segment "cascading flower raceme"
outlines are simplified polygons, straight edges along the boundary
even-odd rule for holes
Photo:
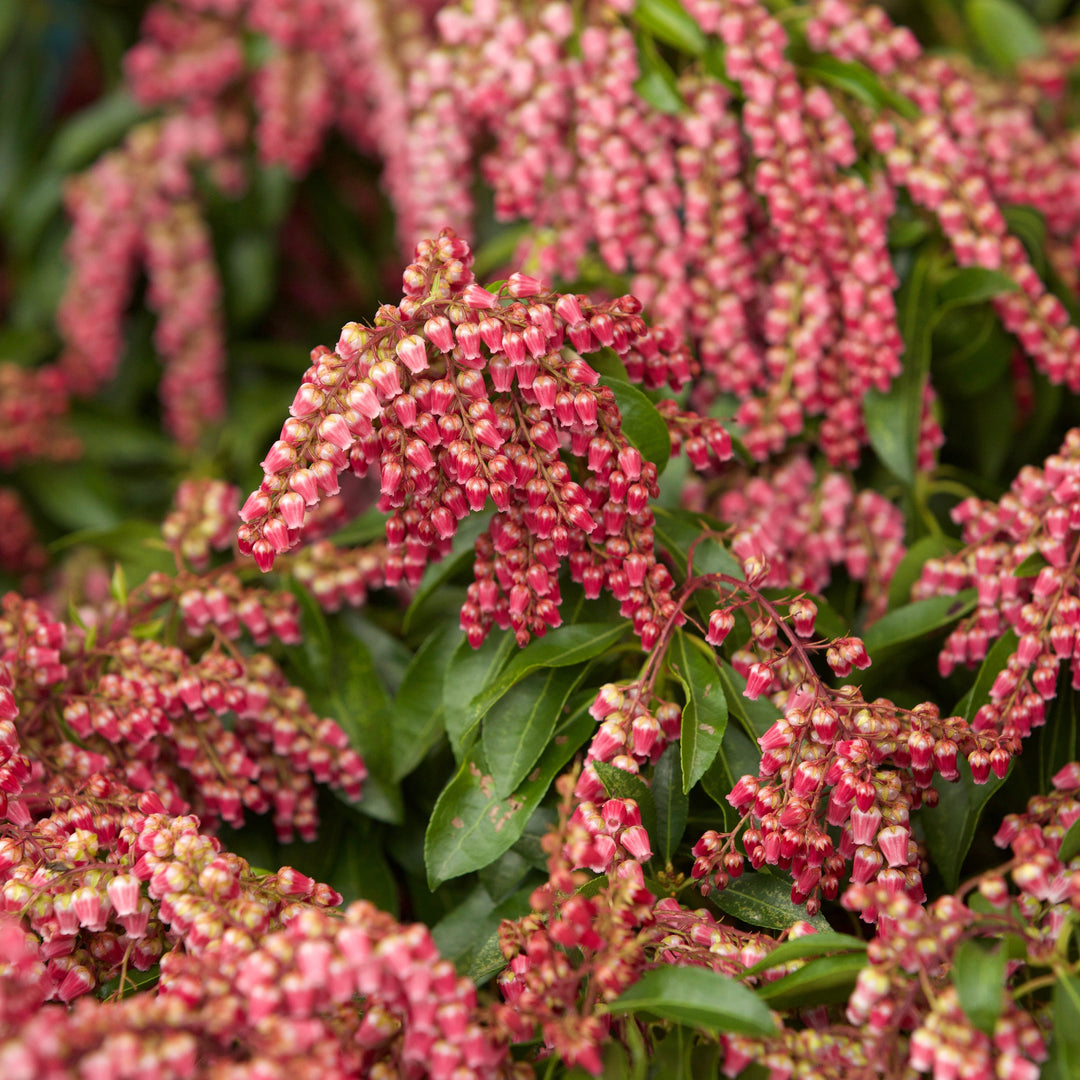
[[[632,296],[595,306],[584,297],[553,292],[533,277],[515,273],[493,293],[472,280],[470,248],[447,229],[434,241],[423,241],[403,277],[404,301],[381,307],[372,327],[346,324],[335,350],[316,348],[281,433],[263,461],[264,481],[242,506],[238,544],[265,570],[299,542],[309,508],[339,491],[342,472],[363,476],[376,464],[380,483],[379,509],[389,513],[384,583],[417,585],[428,561],[446,554],[461,519],[492,504],[496,515],[476,543],[475,577],[460,618],[470,642],[478,647],[493,625],[513,629],[520,643],[560,623],[558,569],[565,562],[590,599],[608,589],[648,649],[673,609],[670,571],[656,560],[649,500],[658,494],[656,468],[626,439],[614,394],[582,356],[609,347],[631,367],[665,365],[671,381],[682,382],[691,372],[684,351],[664,354],[661,336],[649,331]],[[718,425],[711,426],[715,453],[731,453]]]
[[[973,727],[993,738],[1003,759],[1019,750],[1022,740],[1045,723],[1047,704],[1058,695],[1059,670],[1067,665],[1073,690],[1080,686],[1080,653],[1075,647],[1077,626],[1080,622],[1080,584],[1076,575],[1080,553],[1080,429],[1070,430],[1059,452],[1048,457],[1042,469],[1030,465],[1021,470],[1008,493],[995,503],[971,497],[956,505],[951,515],[963,529],[964,549],[950,556],[928,561],[913,591],[914,598],[955,594],[969,587],[977,590],[978,606],[948,637],[939,656],[939,669],[948,676],[958,664],[981,664],[994,643],[1008,633],[1016,634],[1015,646],[991,687],[989,700],[975,715]]]

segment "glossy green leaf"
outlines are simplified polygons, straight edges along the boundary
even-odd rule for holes
[[[956,989],[961,1007],[972,1024],[987,1035],[992,1035],[1004,1004],[1007,951],[997,943],[993,948],[981,941],[969,939],[960,943],[954,955],[950,976]]]
[[[391,750],[392,774],[396,781],[412,772],[443,733],[444,714],[444,687],[446,670],[462,639],[461,631],[448,622],[437,628],[423,643],[416,653],[404,676],[392,706]]]
[[[1080,978],[1070,975],[1059,979],[1054,985],[1052,1002],[1053,1038],[1050,1048],[1050,1060],[1043,1065],[1042,1077],[1049,1080],[1051,1069],[1056,1069],[1056,1080],[1071,1080],[1080,1075]]]
[[[656,407],[640,389],[630,383],[608,377],[602,377],[600,382],[612,390],[622,418],[622,432],[630,443],[641,453],[642,457],[656,465],[658,472],[663,472],[670,456],[671,446],[671,437],[666,423]]]
[[[668,663],[680,679],[686,698],[682,718],[680,746],[683,791],[689,792],[710,767],[720,748],[728,720],[728,707],[717,663],[705,656],[682,631],[677,631],[668,654]]]
[[[811,960],[803,967],[775,981],[758,988],[757,995],[775,1009],[787,1009],[837,1003],[847,1001],[854,987],[858,974],[867,964],[865,954],[860,953],[848,953]]]
[[[1012,0],[966,0],[964,7],[965,17],[981,50],[996,67],[1008,71],[1021,61],[1041,55],[1045,52],[1045,43],[1038,25],[1027,11]]]
[[[594,658],[613,646],[628,629],[626,622],[618,622],[613,625],[608,623],[582,623],[562,626],[535,640],[515,655],[495,677],[491,677],[469,703],[468,710],[480,720],[493,705],[517,683],[533,672],[541,669],[571,666]],[[511,635],[505,633],[502,637],[512,641]]]
[[[474,703],[475,696],[487,685],[493,682],[516,647],[513,635],[504,633],[491,633],[478,649],[473,649],[467,641],[461,641],[446,670],[443,691],[444,716],[445,728],[454,753],[459,762],[475,737],[482,714]]]
[[[710,899],[724,912],[750,925],[785,931],[796,921],[804,921],[822,931],[831,929],[828,923],[821,915],[809,916],[804,906],[795,904],[791,899],[791,882],[789,878],[745,871],[742,876],[732,881],[725,889],[710,893]]]
[[[675,563],[679,573],[707,574],[722,573],[742,580],[744,576],[740,561],[728,551],[717,537],[701,537],[706,531],[723,532],[725,525],[705,515],[684,510],[653,506],[656,538]],[[692,566],[688,569],[688,558],[691,546],[695,543]]]
[[[1080,819],[1076,819],[1069,827],[1062,839],[1058,854],[1059,860],[1064,864],[1073,859],[1080,851]]]
[[[1001,271],[974,266],[958,269],[938,286],[938,300],[941,305],[970,304],[981,303],[1003,294],[1017,291],[1019,287],[1013,278]]]
[[[669,115],[677,115],[685,110],[686,106],[678,90],[674,74],[662,57],[640,53],[639,58],[639,67],[642,73],[633,85],[635,92],[647,103],[659,112]]]
[[[769,1010],[754,992],[741,984],[710,969],[699,967],[675,967],[665,966],[646,972],[641,979],[610,1004],[610,1011],[616,1014],[645,1012],[660,1018],[718,1034],[724,1032],[751,1035],[769,1035],[776,1030]]]
[[[567,668],[551,668],[534,672],[509,690],[487,713],[483,723],[482,740],[485,756],[495,784],[495,792],[500,798],[511,793],[532,769],[544,750],[562,715],[565,704],[585,675],[584,664]]]
[[[1080,757],[1080,726],[1077,713],[1077,694],[1060,691],[1056,698],[1048,704],[1046,722],[1037,735],[1039,791],[1051,791],[1053,777],[1061,768]]]
[[[938,782],[939,805],[932,809],[928,808],[918,811],[933,865],[941,875],[949,892],[959,884],[961,869],[986,804],[1003,782],[992,774],[986,784],[976,786],[966,761],[961,756],[958,765],[960,780],[954,783]],[[1017,646],[1017,636],[1010,630],[993,646],[981,667],[972,690],[956,708],[970,722],[979,708],[989,699],[989,692],[995,678]]]
[[[865,952],[867,947],[866,942],[853,936],[832,931],[825,931],[792,939],[779,945],[764,958],[745,971],[744,976],[754,975],[793,960],[817,957],[838,953]]]
[[[1016,578],[1033,577],[1037,576],[1040,571],[1049,564],[1043,555],[1039,552],[1034,552],[1023,560],[1012,572],[1012,576]]]
[[[595,723],[584,706],[560,726],[539,762],[535,773],[505,800],[498,798],[481,748],[475,746],[441,794],[432,813],[425,836],[425,858],[429,887],[435,889],[443,882],[488,865],[515,843],[555,777],[595,728]]]
[[[749,774],[757,776],[760,765],[761,751],[737,724],[727,724],[720,750],[710,768],[701,779],[701,786],[723,812],[725,830],[730,830],[738,823],[740,816],[726,799],[741,776]]]
[[[641,778],[604,762],[595,762],[594,767],[603,785],[608,798],[633,799],[637,802],[643,825],[655,846],[653,838],[657,830],[657,812],[652,790]]]
[[[918,109],[912,101],[904,96],[889,90],[871,70],[859,62],[841,60],[826,54],[811,54],[800,60],[799,67],[803,72],[850,95],[858,101],[875,109],[889,108],[908,118],[918,116]]]
[[[909,547],[890,580],[889,593],[889,611],[906,606],[910,602],[911,589],[920,576],[924,564],[931,558],[940,558],[955,549],[955,544],[950,544],[949,540],[940,533],[933,533],[920,539]]]
[[[458,525],[452,544],[451,553],[439,562],[428,565],[404,617],[402,628],[405,633],[409,631],[416,616],[425,602],[451,578],[460,572],[470,568],[475,559],[474,545],[476,540],[491,524],[492,510],[467,515]]]
[[[706,38],[697,22],[677,0],[638,0],[632,18],[637,25],[661,41],[693,56],[701,56],[706,50]]]
[[[663,864],[670,862],[683,837],[688,819],[689,801],[684,791],[678,746],[672,742],[664,751],[653,770],[651,790],[656,809],[656,836],[649,836]]]
[[[872,660],[883,651],[906,642],[922,638],[956,621],[973,610],[977,602],[977,590],[969,589],[954,596],[939,596],[913,602],[888,613],[871,625],[863,636],[865,647]]]
[[[62,125],[53,140],[48,153],[48,164],[64,172],[84,168],[105,150],[115,145],[145,112],[124,89],[117,89],[78,111]]]

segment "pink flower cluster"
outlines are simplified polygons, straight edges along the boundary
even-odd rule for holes
[[[1059,452],[1048,457],[1042,469],[1030,465],[1021,470],[1008,493],[995,503],[969,497],[954,508],[952,517],[963,526],[964,549],[949,557],[928,561],[912,593],[916,598],[954,594],[971,586],[977,590],[978,608],[949,635],[938,659],[942,674],[948,675],[958,664],[977,665],[994,642],[1011,630],[1019,640],[990,690],[990,701],[980,709],[974,720],[974,729],[992,735],[1006,753],[1016,753],[1022,740],[1045,721],[1046,703],[1056,697],[1060,667],[1070,667],[1073,687],[1080,686],[1080,672],[1075,645],[1080,617],[1080,589],[1076,575],[1080,546],[1080,428],[1069,432]]]
[[[346,324],[335,350],[316,348],[281,433],[263,461],[264,482],[244,503],[238,543],[264,570],[301,540],[308,510],[338,491],[345,469],[361,477],[377,462],[382,510],[390,512],[383,573],[386,584],[417,584],[429,559],[446,553],[461,518],[492,503],[497,514],[476,543],[475,578],[462,611],[462,627],[478,646],[493,625],[513,629],[522,643],[560,622],[557,570],[565,560],[590,599],[609,589],[648,649],[657,638],[660,622],[674,611],[671,574],[655,558],[649,500],[658,493],[656,468],[626,439],[613,393],[581,356],[609,346],[631,363],[661,356],[660,344],[638,315],[639,305],[631,296],[598,306],[581,296],[553,293],[535,278],[515,273],[495,294],[476,284],[469,268],[473,256],[464,242],[445,229],[435,241],[423,241],[403,277],[404,301],[380,308],[373,327]],[[559,454],[568,450],[574,472]]]
[[[910,828],[910,812],[923,804],[935,805],[934,777],[957,779],[957,754],[966,754],[977,782],[985,782],[991,770],[1002,777],[1011,759],[993,740],[972,730],[961,717],[943,718],[932,702],[906,710],[883,698],[866,702],[857,686],[827,687],[814,668],[812,653],[823,652],[832,671],[842,678],[871,664],[860,638],[847,637],[829,641],[811,641],[816,610],[805,598],[790,601],[786,617],[750,583],[717,575],[722,587],[719,603],[710,617],[706,640],[719,647],[734,625],[734,614],[745,609],[753,634],[749,648],[734,652],[731,665],[746,679],[745,696],[753,700],[769,692],[784,713],[757,741],[763,751],[757,775],[742,775],[727,798],[744,819],[730,835],[708,830],[695,845],[693,876],[702,880],[703,891],[724,886],[743,869],[743,856],[734,843],[740,831],[743,850],[755,868],[773,864],[791,872],[793,900],[816,912],[823,898],[836,899],[849,864],[852,883],[875,882],[920,904],[924,898],[919,847]],[[838,840],[828,826],[839,828]]]

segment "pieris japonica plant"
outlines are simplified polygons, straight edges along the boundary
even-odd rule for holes
[[[0,470],[0,1077],[85,1080],[484,1080],[743,1077],[747,1080],[1060,1080],[1080,1074],[1080,342],[1079,31],[1053,5],[987,0],[883,8],[851,0],[152,0],[128,9],[88,0],[78,28],[19,10],[0,20],[4,94],[22,105],[0,116]]]

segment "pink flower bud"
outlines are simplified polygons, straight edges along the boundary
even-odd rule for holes
[[[751,700],[755,700],[768,689],[773,680],[772,673],[768,665],[759,662],[751,665],[747,678],[747,684],[743,695]]]
[[[555,305],[556,312],[565,323],[572,326],[583,322],[583,315],[576,296],[567,294],[559,297]]]
[[[398,367],[393,361],[383,360],[373,365],[369,372],[369,376],[376,389],[383,399],[388,401],[398,396],[401,392]]]
[[[279,510],[285,523],[289,529],[297,529],[302,526],[304,519],[304,509],[305,499],[295,491],[289,491],[279,499]]]
[[[451,352],[454,346],[453,330],[450,321],[444,316],[437,316],[427,320],[424,326],[424,333],[436,348],[443,352]]]
[[[643,826],[635,825],[624,830],[619,837],[620,842],[633,858],[640,862],[648,861],[653,856],[648,835]]]
[[[288,528],[283,520],[279,517],[269,517],[263,527],[263,534],[276,554],[288,550],[290,545],[288,533]]]
[[[289,409],[290,415],[300,418],[309,416],[321,410],[325,402],[325,396],[321,390],[308,382],[300,386]]]
[[[247,523],[267,513],[270,505],[269,495],[261,491],[256,491],[248,496],[239,513],[240,519]]]
[[[141,894],[139,880],[132,875],[126,874],[113,876],[106,887],[109,898],[112,903],[117,915],[123,917],[131,914],[137,910]]]
[[[344,418],[339,413],[330,413],[319,423],[319,433],[320,437],[342,450],[347,452],[351,447],[355,439]]]
[[[507,290],[516,300],[535,296],[544,291],[544,283],[536,278],[516,271],[507,280]]]
[[[905,827],[898,825],[891,825],[881,830],[877,836],[877,843],[887,862],[890,867],[906,866],[908,861],[908,844],[910,837],[910,831]],[[855,826],[854,821],[859,811],[855,811],[852,816],[854,830]]]
[[[297,456],[296,450],[283,440],[279,440],[274,443],[261,463],[264,473],[272,475],[287,469],[295,463]]]
[[[319,502],[319,495],[315,477],[310,469],[299,469],[289,477],[289,488],[303,497],[307,506],[312,506]]]
[[[343,327],[335,350],[338,356],[347,361],[354,360],[365,347],[370,336],[370,331],[355,322],[349,322]]]
[[[468,307],[475,309],[492,309],[499,306],[497,297],[477,284],[473,283],[467,286],[460,297]]]

